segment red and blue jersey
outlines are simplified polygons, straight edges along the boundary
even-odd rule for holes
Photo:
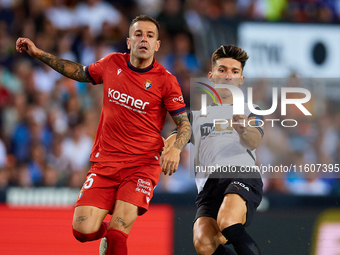
[[[104,93],[102,110],[96,136],[91,155],[91,161],[94,162],[126,161],[138,157],[159,156],[163,146],[163,141],[160,134],[165,122],[167,110],[172,116],[183,113],[186,111],[180,86],[175,77],[155,60],[150,66],[144,69],[138,69],[133,67],[129,62],[130,54],[112,53],[97,62],[86,67],[86,74],[93,84],[103,84]]]

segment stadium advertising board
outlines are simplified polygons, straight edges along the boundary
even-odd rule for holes
[[[251,56],[247,62],[244,74],[247,78],[269,77],[274,78],[283,78],[289,76],[293,71],[304,77],[313,78],[340,78],[339,68],[340,64],[340,47],[338,42],[340,41],[340,26],[336,25],[286,24],[256,23],[245,22],[240,25],[238,30],[239,46],[248,52],[249,56]]]

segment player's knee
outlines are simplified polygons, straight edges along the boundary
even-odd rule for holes
[[[224,229],[233,225],[240,223],[243,224],[240,222],[238,221],[240,220],[225,218],[221,219],[218,222],[219,229],[222,231]]]
[[[197,254],[202,255],[211,255],[215,251],[213,242],[212,242],[210,238],[205,237],[201,236],[200,238],[195,238],[194,241],[194,246],[196,250]]]
[[[88,241],[89,240],[85,240],[87,234],[94,233],[98,231],[100,226],[98,226],[91,224],[73,224],[73,233],[76,239],[82,242],[82,240]]]

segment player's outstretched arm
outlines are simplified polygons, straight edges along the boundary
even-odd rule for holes
[[[160,164],[163,172],[166,175],[168,172],[170,176],[177,170],[180,158],[180,154],[187,144],[190,138],[191,134],[191,127],[190,123],[188,119],[187,113],[183,113],[172,117],[177,127],[177,135],[174,134],[167,139],[165,143],[165,149],[162,155]]]
[[[63,59],[62,59],[51,54],[43,51],[36,47],[34,43],[30,39],[26,38],[18,38],[16,42],[16,50],[20,53],[25,51],[31,56],[40,60],[61,74],[69,78],[82,82],[91,82],[88,78],[85,73],[85,66],[78,63]]]

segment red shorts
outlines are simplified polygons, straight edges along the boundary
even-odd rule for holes
[[[161,170],[158,160],[144,162],[136,161],[112,162],[93,162],[90,170],[87,175],[87,178],[80,192],[75,206],[86,205],[94,206],[100,208],[109,210],[110,215],[113,213],[114,206],[117,199],[128,202],[139,207],[138,214],[140,215],[144,214],[148,209],[149,203],[153,195],[153,191],[158,182]]]

